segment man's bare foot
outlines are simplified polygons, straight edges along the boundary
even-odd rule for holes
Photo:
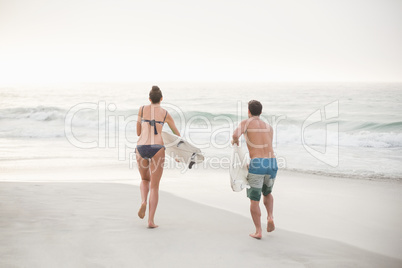
[[[253,234],[249,234],[249,236],[257,239],[261,239],[262,238],[262,234],[261,233],[257,233],[257,232]]]
[[[271,232],[275,230],[275,225],[273,220],[271,219],[268,220],[267,228],[267,232]]]
[[[138,212],[138,214],[139,218],[143,219],[145,217],[146,207],[146,203],[142,203],[142,204]]]
[[[156,228],[159,226],[154,224],[154,223],[148,223],[148,228]]]

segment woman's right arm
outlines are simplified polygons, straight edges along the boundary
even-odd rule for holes
[[[141,109],[142,107],[139,108],[139,109],[137,121],[137,135],[140,136],[141,134],[141,121],[142,119],[140,113],[141,113]]]
[[[172,131],[175,135],[180,136],[180,134],[175,124],[173,117],[168,113],[166,119],[166,121],[165,121],[169,126]]]

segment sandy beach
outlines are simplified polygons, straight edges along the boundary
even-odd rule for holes
[[[401,199],[397,194],[401,187],[400,183],[392,183],[313,177],[301,174],[284,172],[275,186],[275,216],[277,228],[273,233],[265,233],[260,241],[247,236],[254,228],[248,213],[248,202],[243,193],[232,193],[228,183],[228,177],[210,177],[199,180],[206,175],[197,170],[182,175],[176,170],[167,170],[161,186],[160,201],[155,222],[161,226],[156,229],[148,229],[145,221],[136,216],[140,201],[138,185],[139,179],[135,170],[102,172],[86,171],[57,172],[50,170],[46,173],[32,172],[32,176],[24,174],[27,179],[23,182],[11,181],[16,179],[21,180],[17,173],[7,173],[0,185],[0,267],[243,267],[247,265],[270,265],[274,267],[402,267],[401,244],[401,216],[399,206]],[[96,177],[99,182],[72,182],[68,177],[80,178],[77,174],[90,179]],[[215,187],[206,187],[212,178],[216,181]],[[52,175],[60,181],[50,182]],[[377,202],[366,203],[374,197]],[[114,178],[119,183],[107,181]],[[194,187],[194,182],[199,182],[199,187]],[[374,221],[375,214],[381,221]],[[389,202],[396,202],[391,208]],[[262,218],[267,216],[263,211]],[[366,247],[358,246],[366,243]]]
[[[197,1],[66,1],[0,1],[0,268],[199,268],[221,267],[402,268],[402,1],[393,0],[321,1]],[[278,170],[272,192],[275,230],[267,233],[267,211],[261,201],[262,239],[251,238],[248,234],[260,234],[258,221],[253,222],[247,191],[233,192],[230,183],[229,166],[234,167],[233,145],[238,143],[253,158],[276,158]],[[148,163],[154,185],[159,184],[159,201],[156,213],[147,211],[144,219],[139,219],[141,174],[146,180]],[[264,159],[271,164],[250,169],[259,190],[258,175],[275,174],[275,161]],[[170,143],[163,132],[176,134],[182,139]],[[259,213],[253,201],[252,210],[254,220]],[[271,221],[271,196],[267,202]]]

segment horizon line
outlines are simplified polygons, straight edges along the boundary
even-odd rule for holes
[[[0,83],[0,87],[13,86],[28,86],[51,85],[56,85],[87,84],[126,84],[147,83],[152,84],[175,83],[200,83],[198,84],[207,83],[243,83],[266,84],[270,83],[275,84],[315,84],[326,83],[330,84],[337,83],[349,83],[353,84],[357,83],[364,84],[386,84],[384,83],[395,84],[402,83],[402,80],[398,81],[386,80],[373,80],[369,81],[357,80],[304,80],[297,81],[283,80],[232,80],[234,81],[226,80],[135,80],[125,80],[93,81],[87,80],[89,81],[41,81],[19,82]]]

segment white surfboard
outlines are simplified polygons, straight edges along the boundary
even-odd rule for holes
[[[233,191],[238,192],[242,191],[245,188],[250,188],[247,180],[248,170],[249,156],[247,151],[240,147],[235,144],[234,143],[233,147],[230,165],[229,170],[231,187]]]
[[[201,150],[182,138],[174,134],[162,131],[162,136],[166,150],[166,155],[171,157],[180,162],[183,162],[187,164],[190,170],[194,164],[200,163],[204,161],[204,157],[201,152]]]

